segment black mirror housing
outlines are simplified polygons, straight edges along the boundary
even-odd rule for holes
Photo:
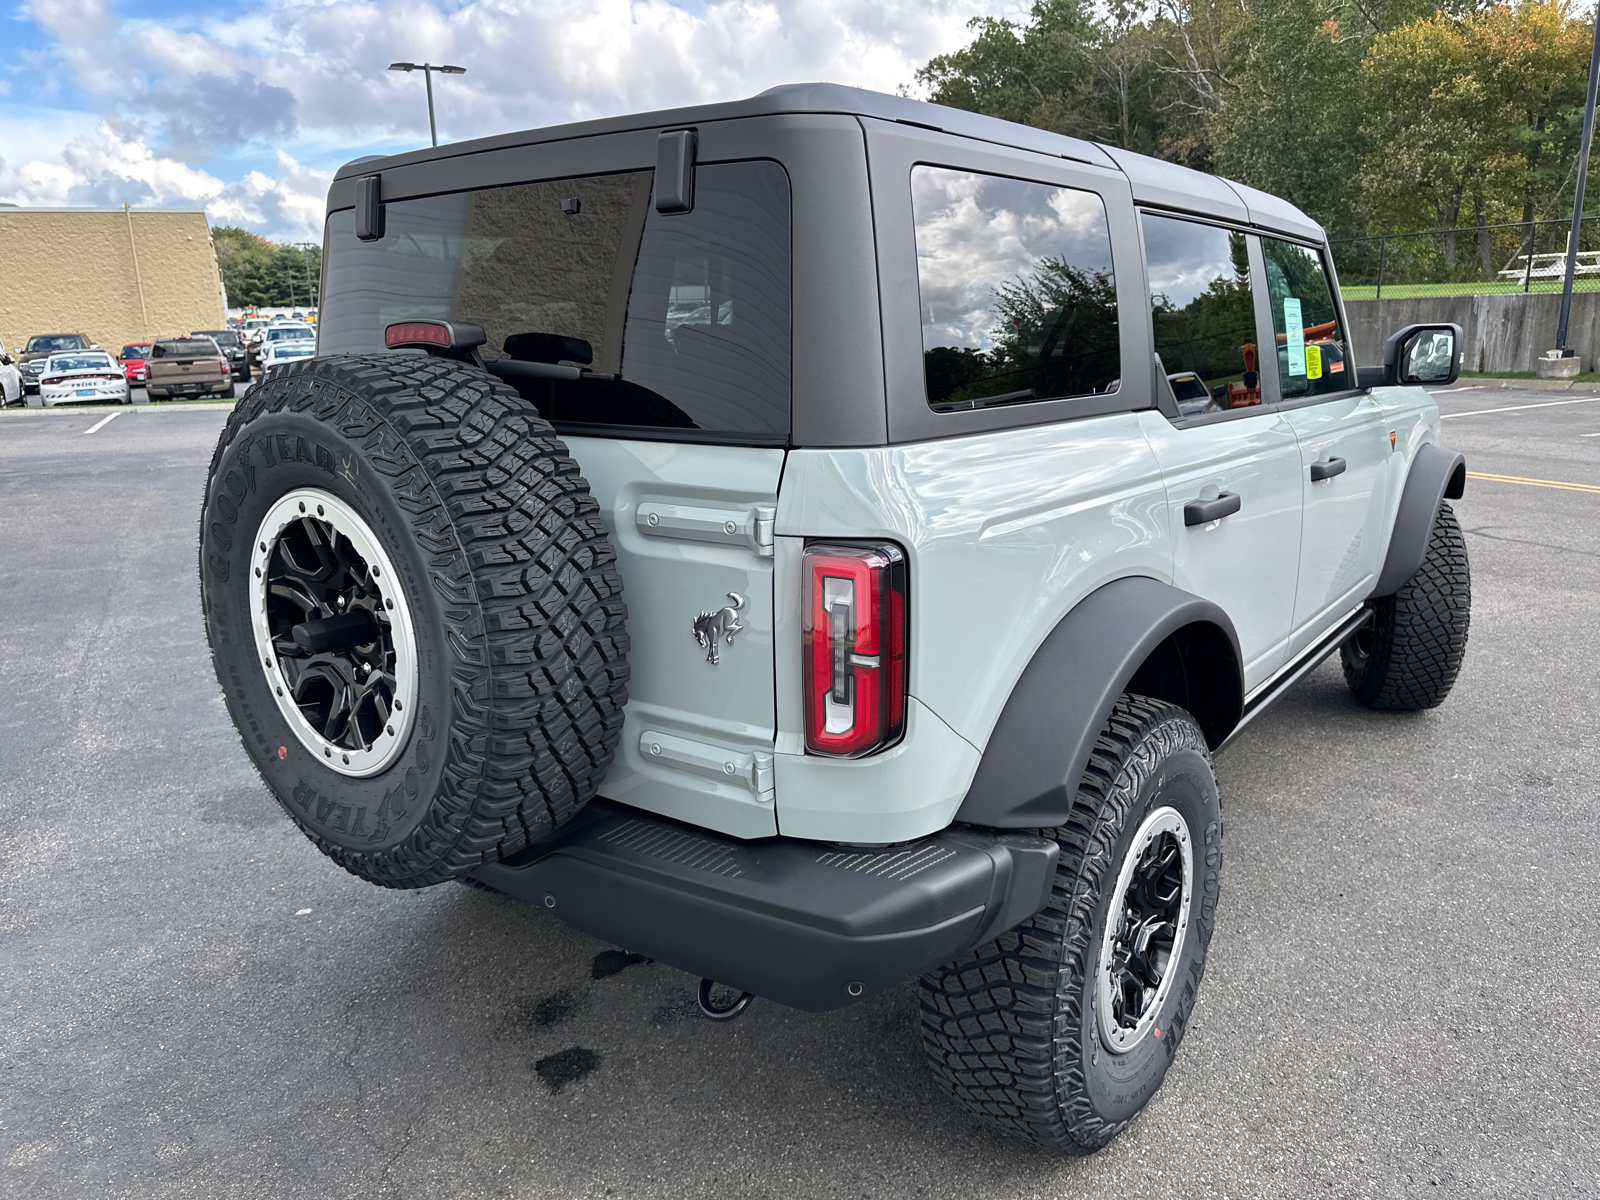
[[[1461,326],[1451,323],[1425,323],[1408,325],[1392,335],[1386,344],[1381,380],[1376,378],[1377,368],[1361,368],[1357,380],[1362,386],[1431,385],[1447,386],[1457,381],[1464,355],[1464,335]]]

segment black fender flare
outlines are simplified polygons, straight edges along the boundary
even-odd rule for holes
[[[1224,611],[1214,603],[1148,577],[1127,577],[1104,584],[1083,599],[1057,623],[1018,678],[984,749],[979,766],[954,820],[994,828],[1040,828],[1065,823],[1095,741],[1119,696],[1163,644],[1187,631],[1199,631],[1198,645],[1211,647],[1210,661],[1204,664],[1214,692],[1204,728],[1210,745],[1218,746],[1241,717],[1243,696],[1242,663],[1236,631]]]
[[[1466,468],[1463,454],[1425,443],[1418,450],[1409,469],[1396,515],[1384,564],[1370,598],[1388,597],[1400,589],[1420,567],[1426,554],[1431,531],[1441,503],[1445,498],[1458,499],[1464,494]]]

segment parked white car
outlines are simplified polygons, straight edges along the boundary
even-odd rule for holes
[[[263,335],[262,348],[281,342],[308,340],[314,343],[316,336],[315,330],[305,323],[286,323],[269,325]]]
[[[13,357],[6,348],[2,339],[0,339],[0,407],[24,403],[24,391],[20,372]]]
[[[70,403],[131,403],[131,393],[123,369],[108,353],[101,351],[79,351],[53,354],[47,359],[40,378],[39,400],[42,407],[47,407]]]
[[[270,373],[273,368],[286,362],[314,357],[316,352],[316,344],[315,339],[300,339],[273,341],[266,346],[261,365],[263,375]]]

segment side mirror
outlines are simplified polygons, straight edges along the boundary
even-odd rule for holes
[[[1464,336],[1460,326],[1448,323],[1408,325],[1392,335],[1386,344],[1381,381],[1375,368],[1361,368],[1360,381],[1363,386],[1432,385],[1449,385],[1457,380],[1464,355]]]

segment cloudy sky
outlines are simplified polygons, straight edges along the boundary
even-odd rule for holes
[[[230,4],[172,0],[14,0],[0,28],[0,200],[30,206],[205,206],[214,224],[239,224],[278,240],[320,239],[321,211],[332,171],[355,156],[414,148],[428,141],[422,78],[384,70],[395,60],[459,63],[469,74],[434,80],[441,142],[577,119],[747,96],[779,83],[824,80],[894,92],[928,57],[963,44],[973,13],[1022,8],[1004,0],[404,0],[398,2],[243,0]]]

